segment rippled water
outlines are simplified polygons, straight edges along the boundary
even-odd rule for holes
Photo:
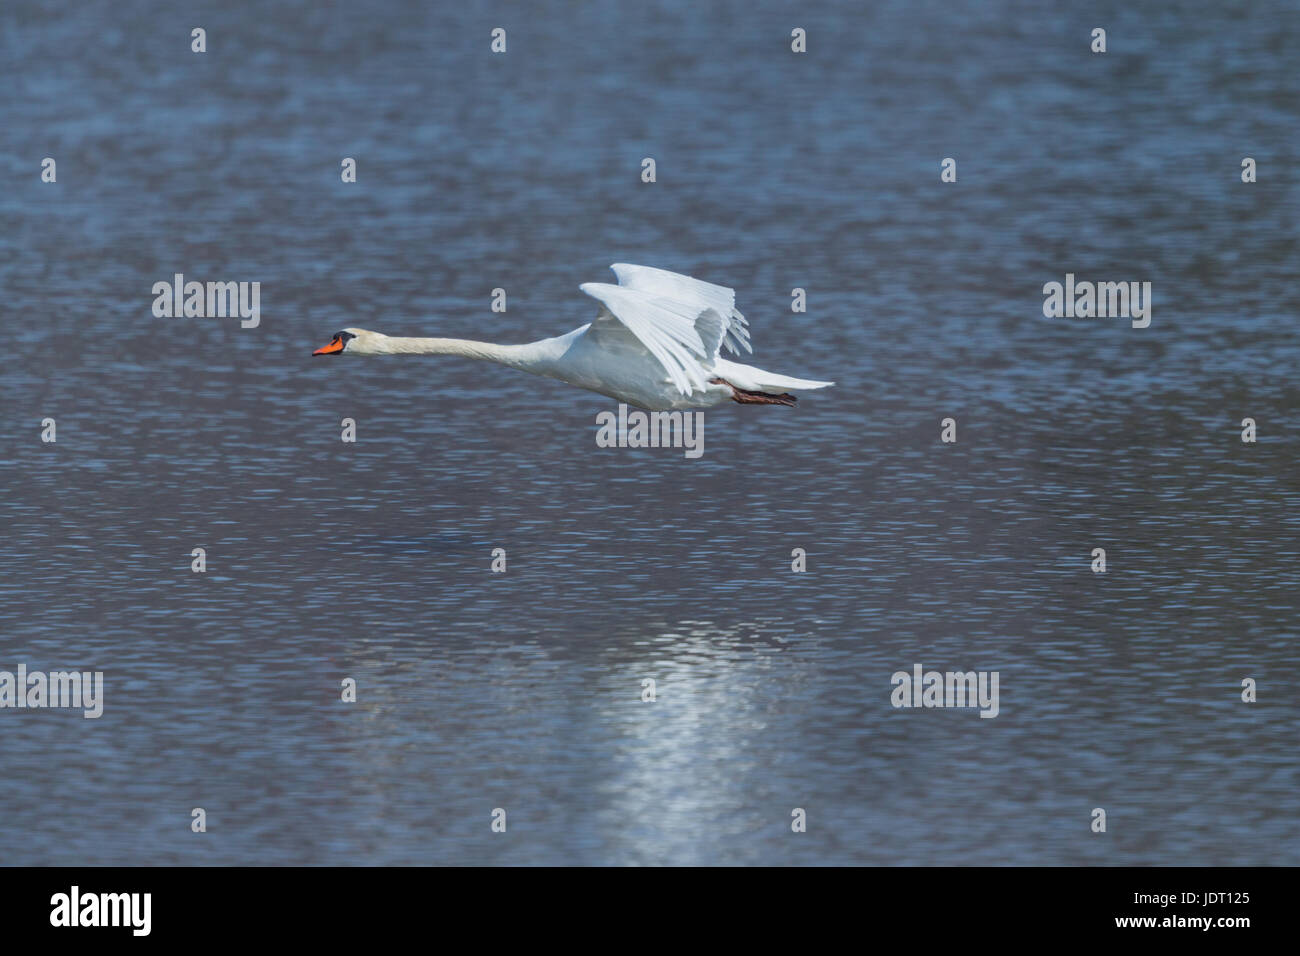
[[[0,863],[872,863],[1300,863],[1297,785],[1297,199],[1300,33],[1294,6],[1111,4],[1064,12],[1027,4],[842,4],[796,13],[744,4],[367,4],[335,7],[303,2],[193,15],[157,3],[6,5],[0,9],[0,273],[6,337],[0,384],[0,668],[103,670],[105,714],[0,710]],[[705,453],[595,448],[595,415],[614,403],[543,379],[453,359],[309,359],[341,326],[517,342],[568,331],[594,314],[576,288],[619,260],[672,268],[735,287],[753,328],[757,365],[839,383],[790,409],[734,406],[706,412]],[[1153,283],[1153,321],[1043,318],[1041,288],[1066,274]],[[892,672],[924,668],[1000,672],[1001,715],[890,707]],[[259,328],[224,319],[154,319],[151,286],[173,276],[263,283]],[[808,30],[808,54],[788,52],[792,27]],[[189,52],[191,27],[208,29],[208,53]],[[358,159],[358,183],[339,182],[341,157]],[[1259,183],[1240,183],[1241,157],[1257,159]],[[1108,54],[1087,50],[1096,25],[1108,28]],[[658,183],[638,182],[642,157],[656,157]],[[507,55],[489,53],[494,26],[508,29]],[[42,157],[58,159],[58,183],[39,182]],[[1092,807],[1109,812],[1105,836],[1089,832]],[[489,573],[492,548],[507,549],[508,573]],[[1259,443],[1240,442],[1241,418],[1258,421]],[[939,160],[952,156],[959,182],[939,183]],[[342,678],[357,679],[359,702],[339,702]],[[208,833],[190,833],[191,808],[207,810]],[[1108,573],[1090,573],[1092,548],[1107,549]],[[789,832],[793,807],[808,811],[808,833]],[[793,287],[807,288],[807,314],[789,311]],[[958,443],[939,442],[939,420],[952,416]],[[508,290],[508,312],[489,311],[492,288]],[[1258,703],[1240,702],[1242,678],[1258,681]],[[190,572],[193,547],[207,549],[207,574]],[[39,441],[44,417],[57,419],[57,444]],[[489,831],[495,807],[508,810],[508,833]],[[807,549],[808,573],[790,572],[794,547]],[[356,419],[358,442],[340,442],[342,418]]]

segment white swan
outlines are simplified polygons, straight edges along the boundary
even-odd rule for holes
[[[731,352],[751,351],[747,321],[734,307],[734,290],[668,271],[620,263],[611,266],[620,284],[586,283],[579,288],[602,304],[596,320],[565,335],[522,345],[501,345],[457,339],[394,337],[358,328],[345,329],[312,355],[446,354],[486,360],[552,378],[654,411],[713,406],[729,400],[744,404],[794,405],[795,398],[783,390],[830,387],[834,382],[797,379],[720,358],[723,345]]]

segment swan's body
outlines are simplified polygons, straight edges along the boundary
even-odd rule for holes
[[[619,284],[587,283],[579,288],[602,304],[595,321],[561,336],[522,345],[501,345],[457,339],[393,337],[353,327],[336,334],[330,344],[312,354],[449,354],[485,360],[552,378],[654,411],[713,406],[730,400],[748,404],[794,404],[794,398],[783,390],[823,388],[834,383],[792,378],[721,358],[721,349],[750,351],[748,323],[734,307],[734,290],[663,270],[624,264],[613,265]]]

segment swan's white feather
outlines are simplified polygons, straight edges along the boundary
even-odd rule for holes
[[[833,381],[808,380],[780,374],[719,358],[714,364],[712,373],[741,388],[761,392],[777,392],[789,389],[802,390],[818,389],[835,385]]]
[[[603,304],[597,322],[618,322],[637,337],[662,365],[679,392],[684,395],[705,390],[707,381],[703,363],[713,359],[720,339],[720,320],[715,311],[700,308],[698,303],[686,303],[635,289],[603,283],[586,283],[579,286],[582,291]],[[712,346],[712,355],[696,323],[701,325]]]
[[[735,307],[735,294],[733,289],[662,269],[615,262],[611,267],[622,287],[696,306],[698,313],[710,308],[720,317],[724,325],[722,343],[728,350],[738,355],[743,351],[752,352],[747,320]]]

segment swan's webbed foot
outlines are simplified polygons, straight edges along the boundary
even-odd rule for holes
[[[733,384],[720,378],[710,379],[710,383],[726,385],[732,390],[732,400],[741,404],[764,404],[790,406],[794,406],[797,401],[796,397],[788,393],[777,394],[745,390],[739,388]]]

